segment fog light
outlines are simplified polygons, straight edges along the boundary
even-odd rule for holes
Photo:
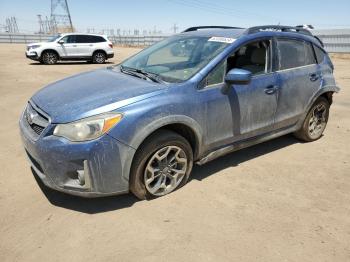
[[[67,181],[64,185],[65,187],[77,189],[86,189],[91,190],[91,181],[89,169],[88,162],[87,160],[84,160],[83,163],[84,168],[73,172],[72,171],[70,175],[68,174],[67,173],[68,177]]]
[[[80,185],[83,186],[85,185],[85,179],[84,170],[79,170],[77,171],[78,175],[78,180]]]

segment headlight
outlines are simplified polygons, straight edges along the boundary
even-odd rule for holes
[[[123,115],[118,113],[106,113],[108,114],[103,114],[96,116],[83,119],[75,122],[64,124],[58,124],[55,128],[53,134],[56,136],[64,137],[71,141],[76,142],[91,140],[95,139],[101,136],[107,132],[121,120]]]
[[[28,47],[30,48],[28,49],[35,49],[40,47],[40,45],[33,45]]]

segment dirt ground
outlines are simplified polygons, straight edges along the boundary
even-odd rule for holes
[[[84,63],[66,63],[53,66],[46,66],[33,63],[24,57],[24,45],[14,45],[0,44],[0,114],[2,122],[0,131],[0,261],[270,261],[350,261],[350,56],[338,55],[334,58],[337,81],[342,90],[335,96],[328,126],[322,139],[313,143],[303,144],[289,135],[226,156],[201,167],[195,167],[191,181],[185,187],[165,197],[150,201],[139,201],[131,195],[94,199],[83,199],[55,192],[39,186],[29,168],[19,137],[18,120],[26,101],[39,89],[49,83],[72,74],[101,66]],[[110,61],[115,64],[138,50],[130,48],[116,48],[116,57]]]

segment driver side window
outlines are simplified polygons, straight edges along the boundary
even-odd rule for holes
[[[64,37],[60,40],[63,41],[65,43],[75,43],[75,36],[73,35],[69,35]]]
[[[226,59],[225,61],[221,63],[212,70],[203,81],[200,86],[209,87],[214,85],[223,83],[225,74],[234,68],[243,69],[251,72],[253,76],[258,75],[264,74],[270,71],[271,64],[270,45],[271,47],[270,41],[266,40],[267,41],[261,41],[250,43],[241,47]]]
[[[251,72],[253,76],[267,73],[270,69],[270,41],[266,40],[265,41],[261,41],[250,43],[241,47],[232,55],[227,59],[228,63],[227,72],[234,68],[243,69]]]
[[[204,80],[203,86],[208,87],[215,85],[220,84],[224,82],[224,74],[226,66],[226,60],[223,62],[222,62],[213,69]]]

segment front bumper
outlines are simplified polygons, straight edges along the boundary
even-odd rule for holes
[[[107,134],[96,140],[78,143],[69,141],[63,138],[57,137],[52,135],[54,125],[50,124],[39,136],[32,130],[23,114],[20,121],[20,130],[23,143],[30,164],[45,185],[51,188],[66,193],[86,197],[94,197],[127,193],[129,189],[128,176],[132,157],[135,151],[134,149],[122,143]],[[85,178],[85,184],[81,185],[78,178],[79,174],[83,174]]]
[[[27,58],[31,59],[32,60],[38,61],[40,57],[37,53],[36,51],[30,50],[25,52]]]

